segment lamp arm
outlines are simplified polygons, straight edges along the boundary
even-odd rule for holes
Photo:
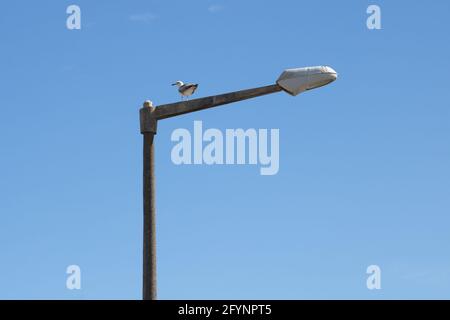
[[[272,85],[256,88],[227,93],[218,95],[201,98],[192,100],[169,104],[161,105],[155,108],[153,116],[158,120],[166,119],[171,117],[202,110],[218,106],[235,102],[282,91],[282,88],[276,84]]]

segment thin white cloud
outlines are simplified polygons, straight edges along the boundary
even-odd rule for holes
[[[221,11],[225,8],[221,5],[217,4],[213,4],[208,7],[208,11],[211,13],[216,13]]]
[[[141,13],[137,14],[132,14],[129,16],[129,20],[135,22],[148,23],[155,20],[157,17],[157,16],[151,13]]]

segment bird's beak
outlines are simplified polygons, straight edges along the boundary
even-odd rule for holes
[[[177,84],[177,83],[173,83],[172,86],[178,85]]]

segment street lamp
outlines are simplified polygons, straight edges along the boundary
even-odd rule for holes
[[[143,209],[144,213],[143,226],[143,300],[156,300],[157,296],[156,269],[156,234],[154,158],[154,148],[153,141],[157,131],[157,122],[161,120],[197,111],[256,97],[273,93],[283,91],[295,96],[303,92],[329,84],[337,79],[337,73],[331,67],[321,66],[293,69],[288,69],[283,72],[274,85],[267,86],[196,99],[154,107],[151,101],[146,101],[140,111],[140,130],[143,135]]]

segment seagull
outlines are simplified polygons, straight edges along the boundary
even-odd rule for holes
[[[172,86],[175,86],[175,84],[178,88],[178,90],[181,95],[182,99],[184,98],[182,97],[188,97],[194,93],[198,87],[198,84],[193,84],[191,83],[185,84],[181,81],[178,81],[172,84]]]

